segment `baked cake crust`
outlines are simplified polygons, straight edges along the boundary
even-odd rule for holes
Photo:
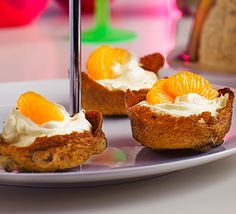
[[[227,93],[229,94],[229,98],[227,102],[226,107],[220,110],[218,118],[212,117],[210,112],[204,112],[199,115],[194,115],[187,117],[176,117],[166,114],[158,114],[152,111],[148,107],[135,105],[146,99],[146,94],[136,95],[131,91],[127,89],[126,98],[127,112],[131,122],[131,125],[133,138],[145,146],[155,150],[180,149],[191,149],[199,151],[205,151],[218,146],[223,143],[223,138],[229,130],[231,125],[234,94],[228,87],[223,89],[219,89],[219,94],[223,95]]]
[[[87,111],[93,110],[101,112],[104,116],[115,116],[113,115],[119,116],[126,115],[125,98],[125,92],[121,90],[116,90],[110,91],[105,87],[95,81],[91,78],[84,72],[82,72],[82,104],[83,108]],[[140,61],[141,66],[145,69],[156,73],[164,64],[164,59],[162,55],[158,53],[154,53],[141,58]],[[141,89],[135,93],[142,93],[146,89]]]
[[[163,56],[159,53],[155,53],[147,55],[146,55],[140,59],[140,64],[143,69],[157,73],[156,72],[161,68],[164,66],[165,60]]]
[[[57,135],[50,137],[39,137],[35,139],[34,143],[29,146],[25,147],[17,147],[8,143],[5,143],[1,137],[0,141],[0,163],[6,171],[12,171],[16,169],[20,169],[28,171],[48,172],[53,171],[59,171],[78,166],[82,164],[93,155],[98,154],[104,151],[106,147],[106,139],[104,134],[102,130],[102,120],[103,122],[102,114],[97,112],[92,111],[86,113],[86,119],[91,123],[92,127],[92,133],[86,131],[82,133],[74,132],[70,134],[62,135]]]
[[[93,110],[101,112],[102,114],[107,116],[116,115],[125,115],[126,113],[124,98],[125,96],[125,92],[121,90],[117,90],[111,91],[106,88],[89,77],[86,73],[82,72],[82,107],[87,111]]]

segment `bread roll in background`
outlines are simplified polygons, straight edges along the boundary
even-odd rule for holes
[[[216,0],[214,5],[210,11],[204,23],[201,35],[200,37],[199,58],[200,63],[222,67],[226,66],[230,66],[235,67],[236,65],[236,0]]]

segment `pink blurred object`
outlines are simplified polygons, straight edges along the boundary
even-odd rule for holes
[[[81,0],[81,11],[84,13],[92,13],[94,10],[94,0]],[[58,5],[62,6],[65,11],[65,12],[69,13],[69,0],[55,0],[60,4]]]
[[[29,23],[42,12],[45,8],[48,2],[48,0],[40,0],[36,1],[28,0],[1,0],[0,3],[0,27],[8,27],[25,25]]]
[[[93,13],[94,9],[94,0],[81,0],[81,10],[83,14]],[[65,11],[65,12],[69,13],[69,0],[56,0],[59,4],[60,5],[62,6]],[[110,0],[112,1],[114,0]]]

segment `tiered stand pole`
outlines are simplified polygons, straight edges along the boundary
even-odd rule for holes
[[[69,23],[70,21],[70,114],[73,115],[77,113],[82,110],[81,103],[81,0],[70,0]]]

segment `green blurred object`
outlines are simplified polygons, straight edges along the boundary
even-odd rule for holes
[[[113,157],[115,162],[122,162],[127,161],[127,157],[125,152],[119,149],[120,150],[118,150],[113,153]]]
[[[91,42],[95,43],[110,42],[118,42],[130,40],[135,38],[135,34],[132,32],[122,30],[114,28],[110,25],[110,11],[109,0],[96,0],[95,3],[95,26],[91,29],[85,30],[82,34],[82,42]]]

